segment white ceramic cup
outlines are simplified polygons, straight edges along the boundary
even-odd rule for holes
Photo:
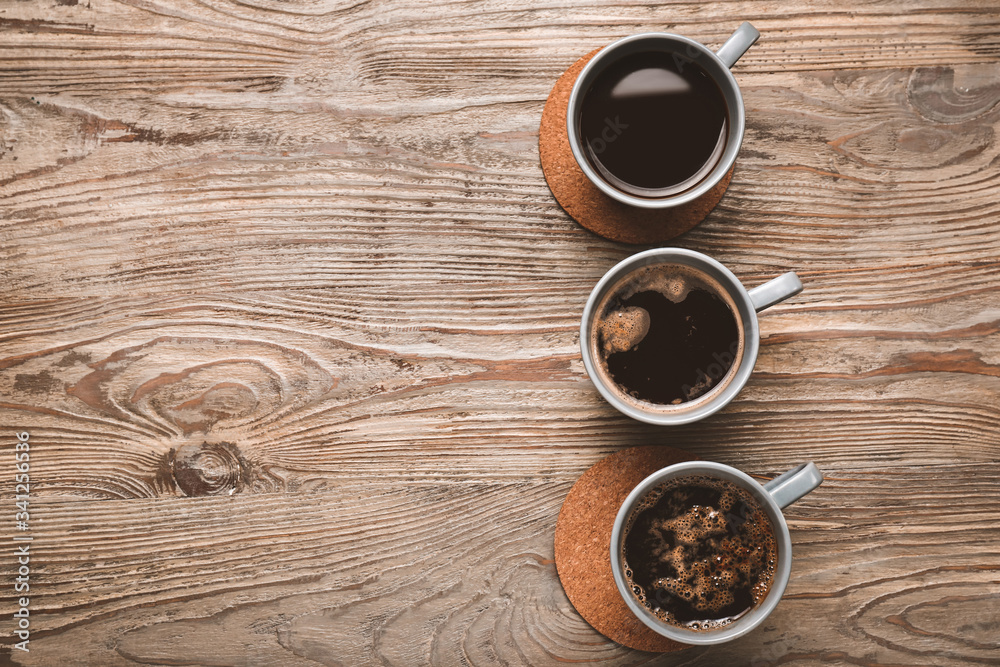
[[[603,48],[584,66],[571,91],[567,113],[567,129],[569,142],[574,158],[587,178],[605,194],[627,205],[644,208],[661,209],[673,207],[688,203],[706,194],[720,182],[733,166],[742,143],[745,127],[745,109],[740,89],[730,69],[761,35],[750,23],[744,22],[716,52],[696,41],[683,36],[669,33],[645,33],[628,36]],[[660,51],[669,53],[684,62],[694,62],[709,75],[721,91],[727,105],[727,133],[725,147],[714,168],[698,183],[685,191],[667,196],[641,197],[624,192],[605,180],[592,166],[587,158],[580,132],[579,120],[586,93],[599,74],[622,58],[635,52]],[[664,155],[662,159],[667,160],[672,156]]]
[[[776,607],[787,585],[791,573],[792,549],[789,530],[781,510],[818,487],[823,480],[823,475],[812,462],[798,466],[762,485],[745,473],[728,465],[705,461],[688,461],[663,468],[644,479],[631,491],[617,514],[611,537],[611,565],[617,587],[626,604],[643,623],[661,635],[682,643],[700,645],[721,643],[743,636],[761,624]],[[639,602],[628,586],[622,567],[622,550],[625,524],[635,508],[648,492],[669,479],[701,475],[727,480],[749,491],[760,504],[773,526],[777,549],[777,564],[772,582],[766,597],[748,612],[730,624],[718,629],[694,630],[665,623]]]
[[[702,253],[680,248],[657,248],[632,255],[609,270],[595,286],[584,308],[580,335],[582,359],[587,373],[603,397],[615,408],[634,419],[658,425],[678,425],[693,422],[708,416],[723,408],[739,393],[750,377],[758,355],[760,334],[756,313],[801,292],[802,284],[794,272],[785,273],[764,284],[748,290],[724,265]],[[693,400],[676,405],[660,405],[641,401],[627,400],[614,385],[613,380],[598,367],[601,362],[592,346],[592,336],[600,304],[609,291],[623,279],[639,269],[653,264],[674,264],[688,267],[708,277],[724,290],[736,308],[734,316],[739,319],[742,338],[742,353],[732,367],[713,389]]]

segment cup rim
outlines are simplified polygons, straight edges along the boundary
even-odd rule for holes
[[[756,363],[759,352],[760,336],[756,312],[746,289],[735,275],[720,262],[700,252],[681,248],[666,247],[650,249],[630,256],[619,262],[605,273],[592,290],[585,305],[581,320],[580,337],[581,352],[585,370],[598,391],[607,402],[624,414],[636,420],[656,425],[683,425],[703,419],[721,410],[735,398],[747,383]],[[675,408],[665,406],[663,411],[649,411],[621,400],[602,380],[590,347],[590,330],[592,320],[597,316],[596,309],[608,288],[633,270],[650,264],[671,263],[676,257],[686,261],[676,262],[698,269],[711,268],[707,273],[720,282],[733,299],[739,312],[734,315],[743,319],[743,357],[731,380],[721,391],[703,402],[682,403]]]
[[[696,460],[677,463],[654,472],[636,485],[625,499],[616,516],[609,546],[613,576],[620,595],[634,615],[649,628],[667,638],[690,645],[708,645],[726,642],[745,635],[760,625],[773,611],[783,596],[791,574],[792,550],[790,533],[781,509],[763,485],[739,469],[717,462]],[[665,480],[683,475],[705,473],[733,481],[749,491],[760,501],[773,524],[778,552],[778,563],[771,586],[765,599],[744,616],[719,630],[696,631],[670,626],[656,618],[632,596],[623,576],[619,551],[624,523],[636,503],[657,484]]]
[[[745,107],[739,86],[732,72],[711,49],[693,39],[672,33],[662,32],[646,32],[627,36],[603,47],[581,70],[574,83],[568,102],[566,123],[568,140],[576,162],[588,179],[605,194],[623,203],[640,208],[655,209],[669,208],[682,205],[698,199],[718,184],[734,165],[742,143],[745,129]],[[644,40],[665,40],[695,48],[703,55],[708,56],[718,71],[713,72],[706,68],[727,101],[729,133],[724,151],[715,167],[703,180],[693,187],[680,193],[664,197],[650,198],[639,197],[619,190],[603,179],[589,163],[577,138],[578,131],[575,110],[581,102],[584,94],[583,84],[599,68],[604,68],[617,51],[630,44]]]

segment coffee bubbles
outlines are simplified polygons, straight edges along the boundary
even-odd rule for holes
[[[600,323],[600,335],[602,352],[606,355],[625,352],[635,347],[644,340],[650,329],[650,316],[648,311],[640,307],[623,307],[608,314]]]
[[[672,478],[651,490],[634,509],[626,521],[621,556],[627,583],[636,599],[663,622],[693,630],[709,630],[725,627],[750,611],[766,597],[773,581],[777,560],[777,546],[773,527],[765,511],[749,491],[727,480],[701,475]]]

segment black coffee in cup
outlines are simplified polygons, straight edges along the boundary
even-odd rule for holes
[[[714,169],[725,149],[728,111],[724,95],[712,78],[696,61],[679,52],[661,51],[642,51],[624,56],[599,73],[584,95],[579,116],[580,135],[586,156],[591,165],[609,184],[628,194],[653,198],[673,195],[694,187]]]
[[[611,288],[597,308],[590,341],[593,358],[597,361],[598,371],[610,381],[606,383],[624,402],[641,402],[646,409],[652,404],[669,408],[697,399],[728,383],[742,356],[743,348],[742,321],[735,315],[737,309],[732,297],[711,277],[690,267],[676,264],[656,264],[643,267],[627,275]]]
[[[621,556],[626,581],[636,599],[662,621],[675,626],[701,631],[722,628],[742,617],[767,597],[777,568],[777,545],[774,529],[766,512],[749,491],[727,480],[703,475],[691,475],[671,479],[657,486],[644,497],[626,521]]]

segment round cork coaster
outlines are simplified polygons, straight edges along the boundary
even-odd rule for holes
[[[705,218],[718,203],[727,189],[733,173],[732,168],[714,188],[696,200],[684,205],[667,209],[646,209],[628,206],[606,195],[587,178],[575,160],[567,137],[566,116],[570,94],[577,77],[584,66],[600,49],[597,49],[579,59],[557,80],[544,106],[539,133],[539,148],[541,165],[549,188],[562,208],[583,227],[601,236],[614,241],[636,244],[660,243],[669,240],[691,229]]]
[[[630,491],[648,475],[666,466],[697,458],[686,452],[663,446],[641,446],[626,449],[606,457],[588,469],[572,487],[559,513],[555,534],[555,561],[561,583],[571,603],[586,621],[599,632],[615,642],[634,649],[655,652],[679,651],[690,646],[663,637],[642,623],[625,604],[614,582],[610,560],[610,545],[612,528],[619,509]]]

